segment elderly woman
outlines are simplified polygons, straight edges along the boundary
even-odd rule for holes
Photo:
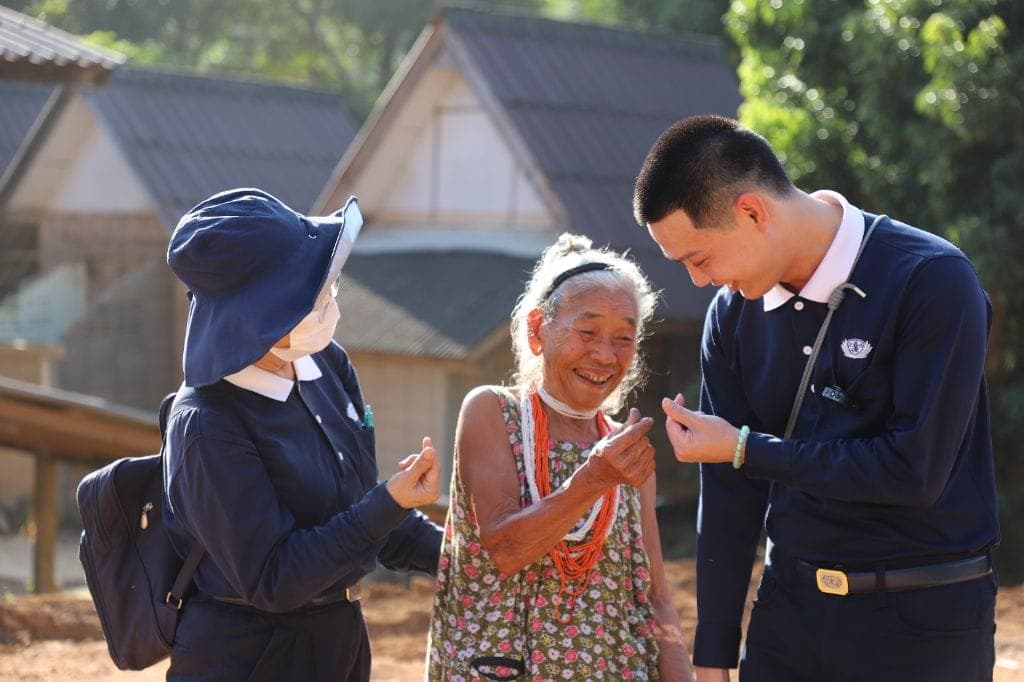
[[[593,249],[586,238],[564,235],[544,253],[512,316],[512,337],[517,364],[516,387],[479,386],[466,397],[459,417],[450,508],[439,567],[427,662],[428,680],[555,680],[692,679],[688,655],[665,581],[655,509],[654,452],[646,437],[652,421],[632,409],[624,425],[615,425],[605,413],[617,411],[640,377],[638,343],[653,312],[656,296],[636,265],[614,252]]]
[[[369,643],[358,600],[360,580],[380,562],[393,569],[435,572],[441,538],[440,529],[411,508],[434,501],[438,494],[438,461],[428,438],[387,483],[378,483],[372,423],[346,351],[332,341],[338,319],[337,279],[363,221],[354,199],[332,217],[314,218],[301,215],[260,189],[237,189],[213,196],[186,213],[171,236],[168,264],[189,289],[191,300],[184,350],[184,381],[170,410],[165,448],[166,525],[179,555],[202,558],[194,577],[196,592],[185,604],[172,651],[168,680],[369,680]]]

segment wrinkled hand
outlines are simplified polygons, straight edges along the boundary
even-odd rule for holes
[[[710,463],[731,462],[735,451],[739,430],[719,417],[685,409],[683,396],[679,394],[674,401],[664,397],[662,407],[666,415],[665,429],[676,458],[681,462],[703,462]]]
[[[432,503],[439,497],[440,465],[437,454],[428,436],[423,439],[421,452],[412,454],[402,460],[399,464],[400,471],[393,475],[386,483],[387,490],[401,507],[408,509]]]
[[[637,408],[631,408],[629,416],[623,424],[612,431],[594,446],[592,453],[584,466],[606,487],[622,483],[638,487],[644,483],[655,470],[655,453],[646,435],[654,423],[651,418],[641,418]]]
[[[697,682],[730,682],[730,674],[728,669],[700,667],[695,667]]]

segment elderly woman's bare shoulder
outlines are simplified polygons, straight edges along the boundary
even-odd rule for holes
[[[518,402],[520,392],[518,387],[510,387],[498,385],[480,385],[470,390],[464,398],[462,407],[464,412],[468,409],[477,409],[498,408],[503,401],[513,400]]]
[[[460,413],[460,421],[462,428],[499,426],[504,424],[503,410],[508,401],[518,402],[519,398],[517,388],[494,385],[482,385],[474,388],[468,392],[463,401]]]

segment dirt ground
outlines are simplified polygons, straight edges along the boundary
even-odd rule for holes
[[[109,660],[96,615],[85,591],[79,590],[58,595],[13,597],[0,600],[0,680],[102,682],[149,682],[164,679],[166,665],[158,665],[141,672],[119,672]],[[364,606],[374,652],[373,679],[377,682],[403,682],[422,679],[425,642],[429,620],[432,586],[427,579],[414,579],[409,588],[385,584],[373,584],[365,591]],[[1024,682],[1024,585],[1000,590],[997,608],[997,663],[994,677],[997,682]],[[684,626],[692,634],[695,612],[693,559],[682,559],[667,563],[668,576]]]

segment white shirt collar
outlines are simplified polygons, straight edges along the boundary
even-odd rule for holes
[[[285,402],[290,394],[295,382],[252,365],[250,365],[236,373],[223,378],[234,385],[280,402]],[[293,365],[297,381],[312,381],[320,378],[322,374],[316,363],[311,356],[305,356],[293,361]]]
[[[842,207],[842,217],[839,227],[821,262],[799,293],[801,298],[821,303],[826,303],[833,290],[847,280],[854,265],[864,232],[864,214],[857,208],[853,206],[839,193],[829,190],[819,190],[810,196]],[[793,293],[780,284],[777,284],[763,296],[764,311],[769,311],[780,307],[793,297]]]

